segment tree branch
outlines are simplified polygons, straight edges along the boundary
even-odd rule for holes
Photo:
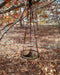
[[[46,5],[42,6],[43,7],[38,7],[31,11],[34,12],[37,10],[42,9],[48,6],[54,2],[57,0],[55,0],[51,2]],[[29,12],[28,14],[21,19],[23,19],[27,17],[27,15],[30,15]]]
[[[46,5],[43,6],[35,9],[33,10],[36,10],[44,8],[48,6],[57,0],[53,0],[55,1],[52,1]]]
[[[21,4],[9,7],[8,9],[2,10],[1,9],[0,14],[4,13],[9,12],[12,10],[22,7],[26,6],[25,5],[25,4],[26,3],[21,3]],[[40,1],[41,0],[36,0],[38,1],[33,1],[32,4],[34,4]],[[26,5],[27,6],[30,4],[28,3]]]
[[[6,27],[12,25],[10,24],[14,24],[12,23],[14,22],[10,23],[4,26],[0,31],[4,30]]]
[[[0,4],[0,8],[1,8],[8,2],[3,2]]]
[[[9,25],[10,27],[7,28],[7,29],[6,28],[8,25],[5,26],[2,30],[4,30],[0,32],[2,33],[2,36],[0,36],[0,41],[7,32],[8,30],[10,30],[10,28],[12,28],[18,22],[21,20],[23,14],[23,15],[26,8],[26,4],[23,13],[21,15],[19,19],[17,19],[15,22],[14,21],[12,25]],[[4,31],[5,28],[6,30]],[[3,33],[2,32],[3,32]]]
[[[8,1],[4,1],[0,4],[0,8],[1,8],[7,4],[7,3],[11,1],[11,0],[10,1],[6,0]]]

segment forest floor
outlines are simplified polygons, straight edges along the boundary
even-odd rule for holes
[[[39,26],[38,31],[35,32],[38,39],[37,40],[39,53],[40,57],[34,60],[28,60],[21,57],[21,51],[23,50],[23,46],[24,46],[26,50],[30,47],[27,48],[27,44],[28,46],[27,42],[30,43],[29,40],[30,39],[29,34],[29,29],[27,26],[26,31],[27,29],[26,38],[26,42],[24,45],[24,34],[25,32],[24,27],[20,28],[21,27],[15,27],[11,29],[10,28],[10,32],[9,30],[7,34],[5,34],[5,35],[1,41],[0,42],[0,75],[60,75],[60,56],[58,55],[60,55],[59,51],[60,53],[60,27],[56,26],[45,26],[41,25],[43,26]],[[33,37],[34,37],[33,34],[33,29],[32,27],[32,38],[31,36],[32,40],[32,44],[35,45],[31,48],[34,50],[36,50],[34,38]]]

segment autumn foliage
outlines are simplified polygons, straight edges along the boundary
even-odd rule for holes
[[[6,6],[9,7],[9,3],[7,3]]]
[[[12,1],[10,0],[3,0],[6,2]]]

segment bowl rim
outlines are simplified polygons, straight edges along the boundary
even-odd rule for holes
[[[40,54],[36,51],[34,50],[30,50],[37,53],[37,56],[32,58],[26,57],[23,56],[23,52],[26,51],[31,51],[29,50],[23,50],[25,51],[21,51],[21,56],[22,58],[31,60],[36,59],[38,58],[38,54]]]

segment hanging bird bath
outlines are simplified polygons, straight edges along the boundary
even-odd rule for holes
[[[39,54],[37,51],[33,50],[26,50],[21,52],[21,57],[25,59],[37,59]]]

